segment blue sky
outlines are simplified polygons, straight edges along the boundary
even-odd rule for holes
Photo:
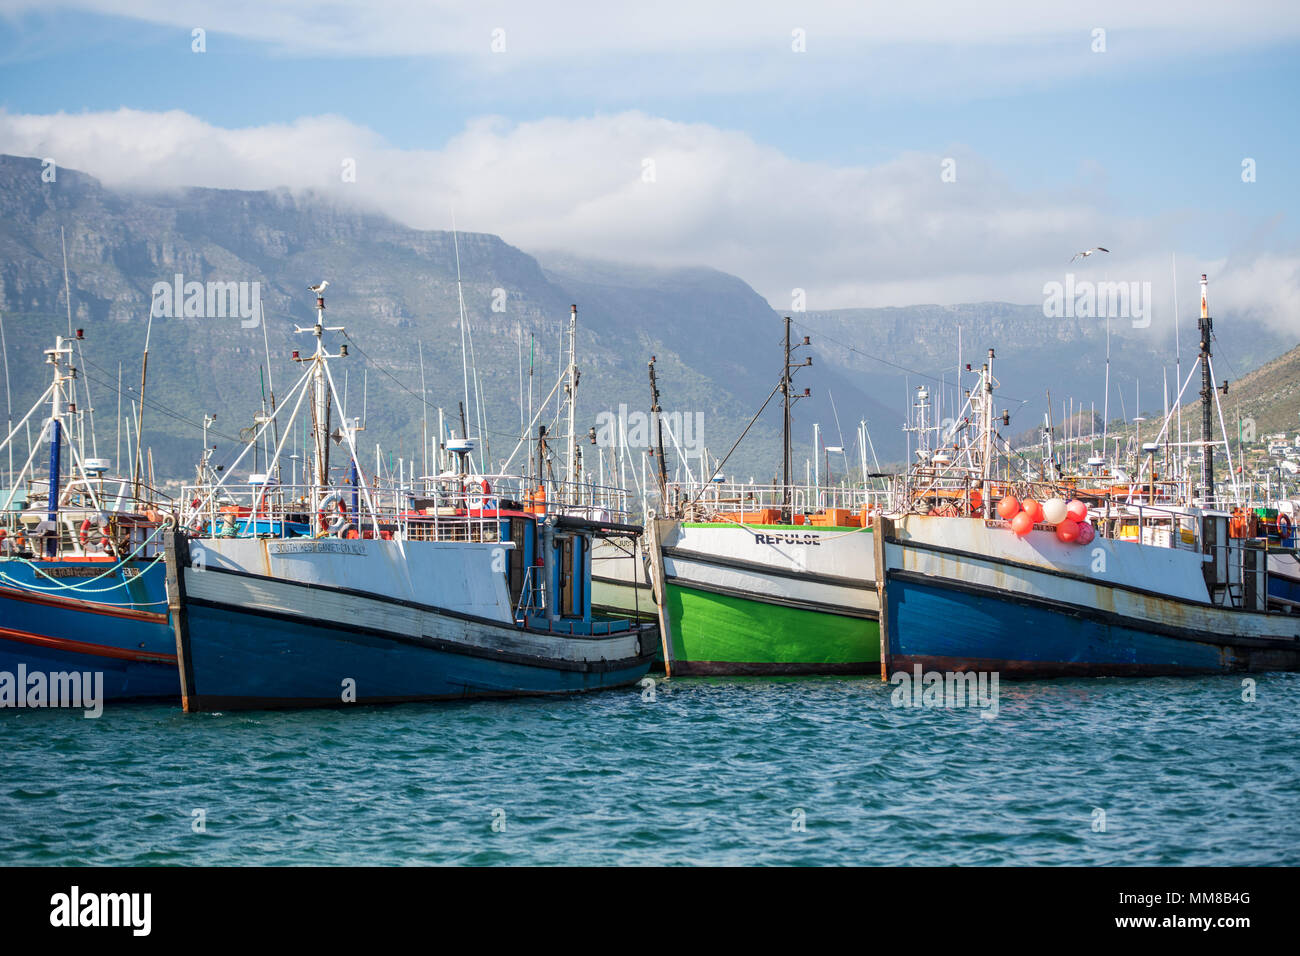
[[[743,253],[753,230],[791,232],[789,215],[773,208],[767,221],[743,208],[785,193],[839,243],[806,268],[825,305],[885,304],[898,298],[950,301],[993,295],[1029,302],[1037,271],[1094,243],[1126,251],[1133,274],[1153,272],[1172,254],[1225,264],[1262,254],[1283,283],[1295,278],[1300,141],[1294,97],[1300,86],[1300,22],[1281,5],[1238,14],[1208,4],[1094,5],[1083,11],[1043,13],[1050,5],[990,5],[976,17],[961,5],[933,4],[932,16],[858,12],[857,6],[756,4],[716,11],[669,3],[640,19],[578,11],[558,24],[530,18],[529,5],[489,3],[477,21],[440,4],[378,4],[356,20],[332,7],[321,21],[299,4],[224,4],[219,15],[194,3],[90,3],[53,6],[5,0],[0,7],[0,105],[9,118],[36,118],[0,127],[0,150],[35,154],[61,147],[67,160],[112,184],[327,188],[324,174],[274,159],[278,145],[300,157],[301,123],[329,117],[325,151],[362,152],[400,171],[392,194],[373,184],[352,194],[419,227],[446,227],[447,212],[409,200],[425,169],[437,170],[428,188],[450,193],[471,225],[528,248],[553,247],[659,262],[698,261],[736,272],[774,300],[801,280],[797,263],[764,285],[780,249]],[[565,180],[565,148],[540,145],[549,131],[585,153],[604,148],[630,164],[642,153],[689,154],[679,162],[682,235],[635,195],[636,168],[605,185]],[[503,184],[475,179],[483,155],[527,150],[541,182],[561,181],[582,216],[521,208],[521,195],[491,204]],[[173,110],[195,121],[186,132],[157,133],[168,165],[142,169],[141,118]],[[868,194],[864,216],[905,250],[886,264],[878,244],[835,210]],[[205,138],[230,140],[230,130],[248,133],[219,169],[193,160]],[[1043,249],[1042,263],[1002,264],[985,252],[966,263],[963,248],[1005,242],[1007,260]],[[949,155],[957,158],[961,192],[930,187],[928,170]],[[487,46],[492,23],[503,24],[510,49],[495,58]],[[736,194],[707,217],[691,214],[720,191]],[[790,24],[807,23],[806,53],[792,52]],[[608,237],[627,223],[641,224],[642,244]],[[191,52],[191,26],[207,23],[206,53]],[[72,115],[94,115],[94,149]],[[1245,156],[1257,162],[1257,182],[1240,180]],[[980,228],[981,215],[1004,221],[991,235]],[[1095,51],[1094,24],[1106,29],[1104,53]],[[942,257],[945,272],[916,265]],[[692,242],[706,221],[715,233]]]

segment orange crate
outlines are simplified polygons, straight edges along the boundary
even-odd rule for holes
[[[770,508],[763,508],[741,512],[725,512],[718,515],[719,520],[748,524],[780,524],[780,509]]]
[[[832,508],[811,516],[811,525],[825,527],[831,526],[848,527],[855,527],[860,526],[858,516],[848,509]]]

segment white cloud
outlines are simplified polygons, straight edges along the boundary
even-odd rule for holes
[[[187,186],[308,190],[380,211],[417,228],[449,228],[453,203],[460,229],[495,233],[526,250],[560,250],[597,257],[658,265],[707,265],[739,275],[781,310],[790,308],[791,289],[805,289],[808,309],[987,300],[1041,302],[1044,282],[1063,280],[1067,271],[1099,280],[1152,281],[1158,328],[1168,313],[1171,250],[1179,252],[1184,315],[1195,294],[1195,273],[1212,272],[1221,311],[1248,311],[1292,329],[1300,329],[1300,258],[1294,249],[1264,246],[1206,265],[1203,251],[1187,247],[1187,216],[1111,215],[1102,179],[1083,169],[1078,181],[1046,193],[1017,188],[979,155],[956,149],[957,182],[942,182],[942,156],[909,152],[874,166],[835,165],[798,160],[737,132],[630,112],[575,119],[553,118],[514,124],[488,117],[474,121],[439,150],[397,150],[369,129],[330,115],[237,130],[219,128],[183,112],[150,113],[126,109],[98,114],[0,115],[0,151],[56,159],[61,166],[86,170],[111,186],[157,191]],[[1076,249],[1105,244],[1112,254],[1068,265]],[[342,183],[341,163],[356,159],[356,183]],[[654,182],[644,179],[645,160],[653,160]]]
[[[1116,35],[1135,34],[1169,41],[1197,36],[1196,46],[1270,42],[1300,33],[1300,10],[1285,0],[1256,1],[1247,15],[1212,0],[1094,0],[1085,6],[1018,0],[973,4],[959,0],[926,0],[905,4],[865,4],[857,0],[810,0],[797,4],[767,0],[659,0],[652,4],[611,4],[604,0],[571,0],[563,4],[540,4],[526,0],[486,0],[469,6],[458,0],[371,0],[366,4],[322,3],[317,0],[230,0],[218,5],[195,0],[1,0],[0,10],[11,13],[58,8],[89,11],[186,28],[195,27],[275,44],[288,49],[358,56],[404,54],[490,54],[490,33],[498,27],[507,30],[507,51],[523,58],[562,58],[603,53],[753,50],[777,43],[788,49],[793,28],[806,29],[810,46],[860,41],[883,47],[891,44],[996,45],[1027,39],[1057,38],[1101,27]]]
[[[568,0],[563,4],[494,0],[470,4],[455,0],[371,0],[365,3],[322,3],[317,0],[229,0],[217,5],[201,0],[0,0],[0,10],[13,16],[62,10],[85,11],[177,29],[186,44],[192,27],[208,30],[210,51],[221,50],[221,37],[235,37],[292,55],[431,57],[455,66],[476,84],[464,87],[463,96],[508,94],[517,99],[577,94],[588,98],[627,96],[725,94],[761,90],[851,90],[871,97],[966,97],[989,91],[1041,86],[1096,70],[1092,30],[1107,31],[1106,68],[1158,69],[1161,62],[1256,48],[1300,37],[1300,7],[1287,0],[1259,0],[1246,15],[1216,0],[1095,0],[1085,5],[1018,0],[990,3],[949,0],[867,4],[856,0],[811,0],[797,4],[767,0],[657,0],[653,3],[610,3],[606,0]],[[796,56],[791,50],[793,29],[806,31],[806,52]],[[505,51],[493,53],[495,30],[504,30]]]

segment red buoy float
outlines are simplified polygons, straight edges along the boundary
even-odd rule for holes
[[[1073,520],[1067,517],[1064,521],[1059,522],[1056,526],[1056,535],[1059,540],[1064,543],[1073,543],[1079,536],[1080,525]]]
[[[1011,521],[1011,528],[1014,534],[1018,536],[1025,536],[1032,530],[1034,522],[1027,511],[1020,511]]]
[[[1078,525],[1078,530],[1077,543],[1081,545],[1086,545],[1092,542],[1095,537],[1095,530],[1093,525],[1086,521]]]
[[[1088,511],[1087,505],[1083,502],[1077,499],[1072,499],[1067,506],[1067,515],[1069,519],[1081,524],[1086,520]]]
[[[1000,500],[997,506],[997,511],[1000,517],[1004,520],[1011,521],[1021,510],[1021,503],[1012,495],[1007,495]]]
[[[1043,507],[1039,502],[1033,499],[1025,499],[1022,503],[1023,513],[1030,515],[1030,524],[1036,524],[1041,523],[1044,519]]]

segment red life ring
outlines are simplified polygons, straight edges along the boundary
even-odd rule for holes
[[[91,518],[85,518],[80,526],[78,534],[78,540],[83,549],[87,547],[90,529],[93,525]],[[105,530],[101,535],[98,545],[101,550],[108,550],[110,543],[109,536]]]
[[[1279,536],[1284,539],[1292,537],[1293,531],[1293,526],[1292,519],[1284,513],[1279,513],[1277,521]]]

